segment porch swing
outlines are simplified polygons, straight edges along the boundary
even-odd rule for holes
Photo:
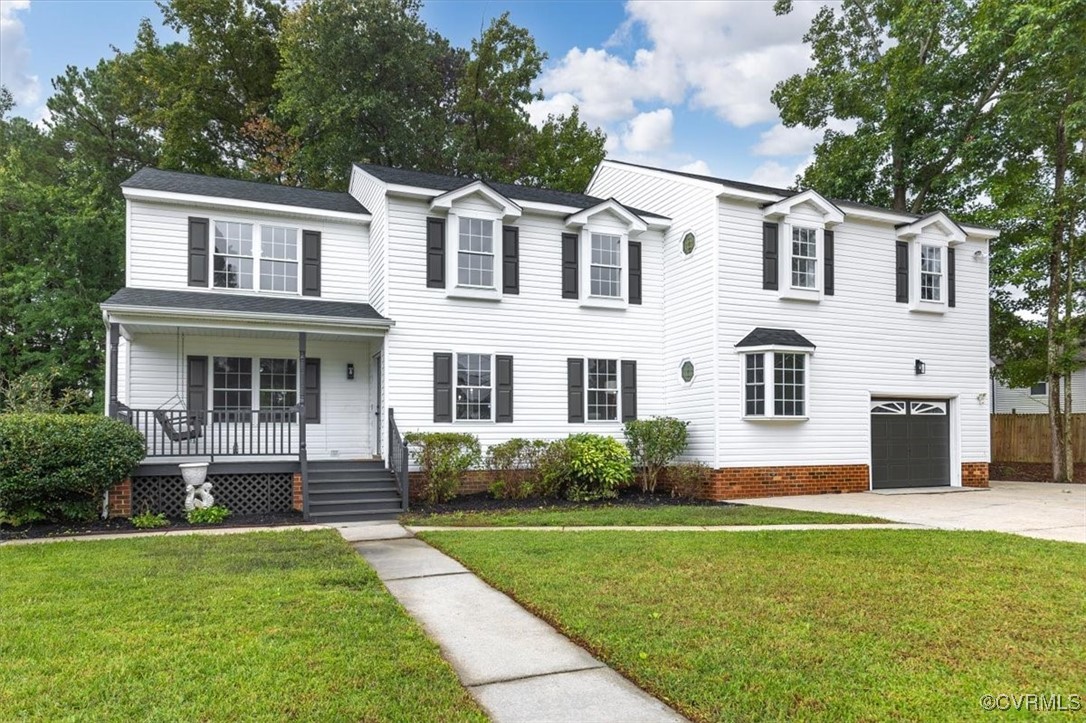
[[[177,333],[177,343],[175,381],[175,394],[153,412],[153,416],[167,437],[174,443],[183,442],[201,437],[203,433],[203,427],[200,411],[189,410],[181,391],[182,364],[184,358],[184,343],[182,334],[178,328]]]

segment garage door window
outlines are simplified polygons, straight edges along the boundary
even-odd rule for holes
[[[807,362],[808,354],[800,352],[777,352],[749,353],[744,355],[744,417],[748,419],[788,419],[799,420],[806,419],[807,409],[808,366]]]

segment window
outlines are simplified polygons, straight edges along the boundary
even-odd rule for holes
[[[600,297],[621,297],[621,237],[617,235],[592,233],[590,241],[591,245],[590,272],[590,295]]]
[[[817,230],[813,228],[792,227],[791,284],[795,288],[812,289],[816,288],[817,262]]]
[[[252,359],[245,357],[216,357],[214,358],[213,377],[213,406],[215,421],[249,421],[252,406]]]
[[[266,359],[262,358],[259,363],[260,367],[259,405],[263,418],[278,421],[289,421],[297,401],[297,359]]]
[[[456,420],[491,420],[492,381],[491,368],[491,356],[483,354],[457,354],[457,360],[455,400],[456,404]]]
[[[1030,390],[1030,396],[1047,396],[1048,392],[1048,384],[1045,380],[1031,385]]]
[[[214,285],[217,288],[253,289],[253,263],[252,224],[215,221],[214,226]]]
[[[806,416],[806,401],[807,391],[806,362],[807,354],[802,352],[766,352],[746,354],[744,362],[744,416],[767,418],[802,418]],[[767,367],[772,364],[772,381],[767,376]]]
[[[920,300],[925,301],[932,301],[937,302],[942,300],[942,250],[939,246],[921,245],[920,290]]]
[[[686,383],[692,382],[695,374],[695,369],[691,360],[684,360],[681,365],[680,370],[681,379]]]
[[[290,292],[298,292],[298,230],[294,228],[270,226],[261,226],[260,288],[264,290]]]
[[[618,419],[618,360],[588,359],[587,390],[588,421],[613,421]]]
[[[682,251],[686,256],[692,253],[696,245],[696,238],[694,232],[687,232],[682,239]]]
[[[458,271],[458,285],[486,288],[494,288],[494,256],[493,221],[473,218],[459,218]]]

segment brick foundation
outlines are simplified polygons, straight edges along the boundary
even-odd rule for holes
[[[745,498],[851,492],[863,492],[869,490],[869,475],[867,465],[841,465],[727,468],[712,469],[699,497],[719,500],[733,498]]]
[[[111,488],[108,493],[108,513],[109,517],[131,517],[132,513],[132,487],[130,478],[125,478],[124,480]]]
[[[303,509],[303,485],[301,472],[294,472],[292,483],[292,509],[300,513]]]
[[[468,470],[456,492],[456,496],[473,494],[488,491],[497,474],[488,470],[478,469],[480,470]],[[414,471],[409,474],[410,499],[415,500],[421,499],[424,488],[423,477],[421,472]]]
[[[989,488],[989,465],[985,462],[962,462],[961,477],[962,486],[966,487],[985,488]]]

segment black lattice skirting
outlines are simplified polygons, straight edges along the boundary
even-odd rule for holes
[[[206,480],[212,484],[211,492],[217,505],[226,506],[233,514],[250,515],[291,512],[292,502],[292,473],[254,473],[250,474],[209,474]],[[163,513],[169,516],[179,516],[184,515],[185,485],[180,475],[132,477],[132,514],[139,514],[144,512]]]

